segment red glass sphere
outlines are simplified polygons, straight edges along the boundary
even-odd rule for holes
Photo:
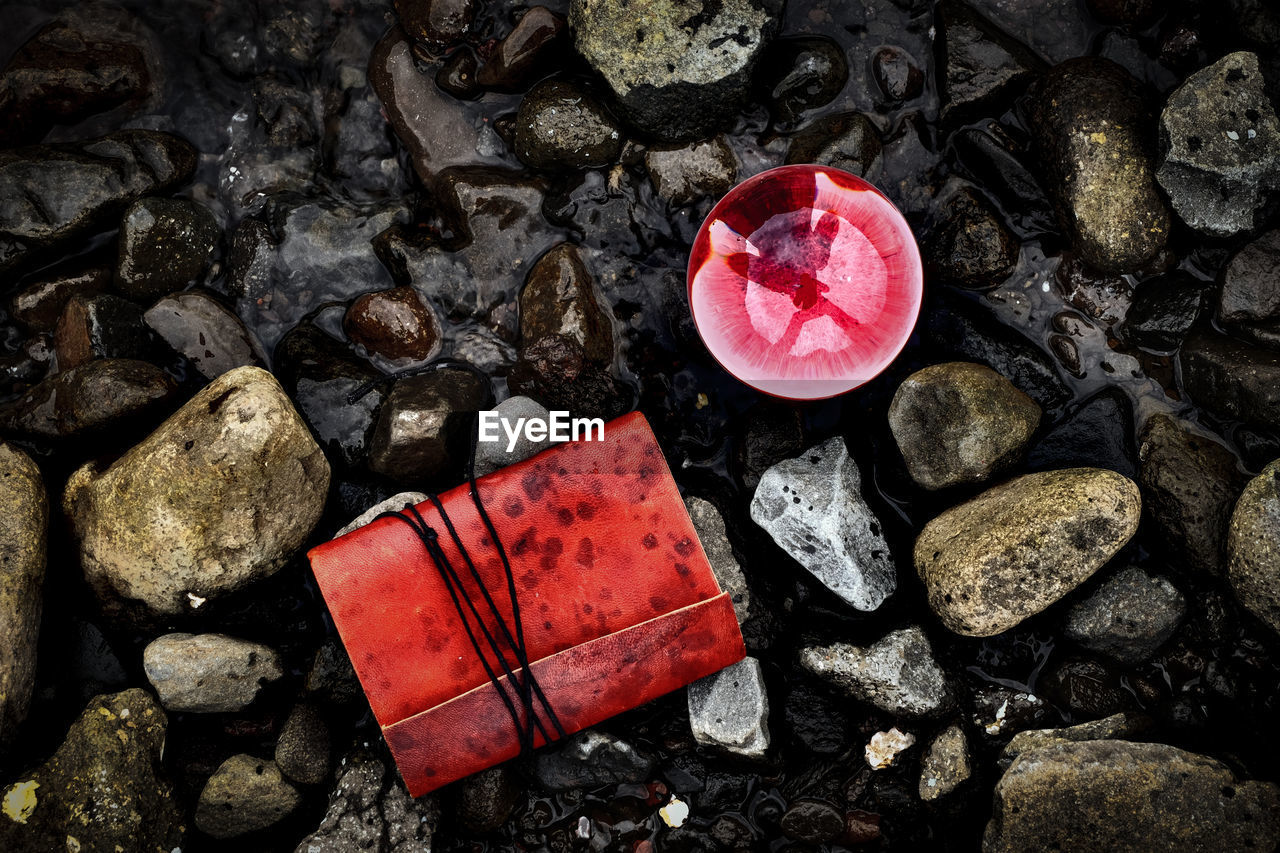
[[[842,170],[814,165],[791,165],[764,171],[736,186],[714,206],[695,238],[688,268],[689,300],[695,324],[710,353],[737,379],[768,394],[795,400],[830,398],[866,383],[888,366],[904,346],[916,322],[922,298],[922,270],[919,251],[907,222],[893,204],[871,184]]]

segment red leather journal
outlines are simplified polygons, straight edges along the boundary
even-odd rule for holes
[[[480,494],[509,557],[519,601],[530,668],[566,733],[573,733],[741,661],[746,652],[730,598],[720,590],[653,433],[642,415],[633,413],[606,424],[603,440],[565,443],[477,480]],[[412,528],[398,519],[382,518],[312,550],[308,555],[323,596],[410,793],[415,797],[520,754],[520,735],[465,631],[440,573]],[[511,620],[504,569],[465,483],[439,498],[504,619]],[[454,564],[464,564],[435,507],[427,501],[416,508],[428,525],[440,531],[439,545]]]

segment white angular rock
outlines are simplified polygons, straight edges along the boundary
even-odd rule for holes
[[[893,766],[902,752],[914,745],[916,738],[912,733],[904,732],[894,727],[887,731],[878,732],[872,736],[870,743],[866,747],[864,752],[867,763],[873,770],[881,770]]]
[[[702,745],[719,748],[731,753],[751,758],[764,758],[771,742],[768,724],[769,704],[759,660],[747,656],[741,661],[689,685],[687,693],[690,723],[695,740]]]
[[[896,589],[896,569],[879,522],[861,494],[861,476],[841,437],[835,437],[795,458],[778,463],[767,470],[761,478],[750,507],[751,517],[789,554],[833,592],[857,610],[874,611]]]
[[[951,703],[951,695],[944,673],[935,660],[928,640],[921,629],[915,626],[891,632],[867,649],[843,643],[802,649],[800,657],[802,667],[835,686],[851,697],[875,706],[887,713],[915,717],[924,717],[943,711]]]
[[[242,710],[255,700],[262,687],[283,677],[283,669],[278,654],[270,647],[221,634],[200,634],[174,633],[159,637],[147,646],[143,655],[144,671],[166,709],[173,711],[209,712],[233,712]]]

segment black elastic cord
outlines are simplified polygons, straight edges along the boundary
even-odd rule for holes
[[[435,494],[428,495],[482,595],[503,639],[516,658],[514,668],[508,661],[505,652],[486,624],[462,579],[440,546],[438,534],[425,521],[414,505],[408,504],[403,511],[382,513],[377,518],[398,518],[412,528],[432,560],[448,592],[473,648],[508,711],[516,728],[523,755],[533,749],[535,728],[547,743],[553,740],[535,711],[534,699],[540,703],[557,736],[563,738],[566,732],[530,668],[512,567],[497,531],[483,505],[474,472],[478,433],[478,426],[473,434],[467,469],[467,475],[474,504],[494,544],[504,569],[515,627],[514,634],[501,613],[439,498]],[[504,684],[490,663],[468,617],[469,610],[508,681]],[[516,692],[515,701],[507,692],[506,683]]]

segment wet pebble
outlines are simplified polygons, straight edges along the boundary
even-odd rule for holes
[[[294,706],[281,728],[274,751],[274,760],[281,773],[290,780],[305,785],[314,785],[322,783],[328,778],[330,766],[330,731],[324,717],[314,705],[303,702]]]
[[[558,335],[574,341],[583,347],[584,356],[593,363],[607,365],[613,360],[614,346],[612,323],[604,307],[607,303],[600,295],[578,249],[570,243],[561,243],[539,258],[529,273],[519,298],[521,340],[527,346],[549,336]]]
[[[119,230],[119,255],[115,282],[123,295],[144,303],[185,287],[203,276],[221,232],[213,215],[204,205],[181,199],[145,198],[133,203],[124,213]]]
[[[498,830],[508,819],[525,792],[523,781],[509,765],[499,765],[469,776],[460,783],[457,798],[457,814],[459,822],[468,832],[484,835]]]
[[[111,286],[112,272],[104,266],[89,265],[41,277],[15,294],[10,303],[10,314],[18,321],[30,329],[38,331],[53,331],[65,305],[74,297],[79,296],[87,298],[101,294]]]
[[[684,206],[708,197],[717,199],[731,188],[736,179],[738,170],[737,161],[723,135],[679,147],[654,146],[647,149],[644,156],[645,165],[657,194],[674,206]]]
[[[764,473],[751,501],[750,516],[778,545],[828,588],[854,609],[866,611],[876,610],[896,587],[895,567],[879,521],[863,497],[860,473],[842,438],[836,437],[803,453],[800,457],[777,463]]]
[[[507,375],[509,388],[516,393],[530,397],[552,410],[568,411],[577,416],[600,417],[609,420],[628,411],[632,405],[633,394],[612,376],[609,370],[588,360],[580,343],[562,335],[549,335],[521,348],[520,358]]]
[[[1275,270],[1280,268],[1280,228],[1265,233],[1245,246],[1232,257],[1222,275],[1222,283],[1217,306],[1218,316],[1224,325],[1260,344],[1280,349],[1280,295],[1274,285]]]
[[[23,451],[6,443],[0,443],[0,510],[4,514],[0,526],[0,563],[6,568],[0,575],[0,749],[9,746],[29,710],[35,684],[36,656],[43,605],[43,587],[46,565],[46,533],[49,516],[48,500],[39,468]]]
[[[805,111],[830,103],[843,89],[848,78],[848,67],[844,52],[837,43],[828,38],[817,36],[782,38],[770,44],[762,58],[757,80],[765,102],[777,117],[788,122],[797,120]]]
[[[942,59],[939,71],[943,120],[961,123],[983,115],[998,115],[1010,101],[1026,88],[1043,64],[1028,48],[1007,35],[967,4],[958,0],[945,0],[937,10]]]
[[[431,50],[444,49],[466,38],[470,33],[476,17],[476,0],[395,0],[395,10],[401,25],[409,36]]]
[[[913,627],[891,632],[869,647],[862,648],[839,643],[830,646],[804,648],[800,654],[800,663],[803,668],[833,685],[849,696],[891,714],[918,718],[936,715],[951,705],[952,695],[944,673],[934,657],[931,645],[921,628]]]
[[[936,736],[930,745],[921,763],[921,774],[918,787],[918,793],[921,799],[927,802],[939,799],[952,793],[972,775],[968,745],[963,729],[957,724],[953,724]]]
[[[1079,468],[1020,476],[946,512],[929,522],[915,542],[915,567],[925,585],[931,607],[949,629],[965,636],[989,636],[1005,631],[1052,604],[1087,579],[1127,542],[1137,530],[1141,506],[1137,485],[1119,474],[1099,469]]]
[[[416,484],[460,470],[474,427],[474,413],[485,406],[491,392],[488,383],[470,371],[458,369],[441,369],[422,375],[408,377],[397,380],[380,409],[369,447],[369,469],[400,482]]]
[[[1134,666],[1150,658],[1175,632],[1186,610],[1185,598],[1166,578],[1149,575],[1137,567],[1128,567],[1115,574],[1091,596],[1071,609],[1065,624],[1065,635],[1089,650],[1103,654],[1125,665]]]
[[[828,802],[812,799],[802,799],[791,805],[782,816],[780,827],[783,833],[790,838],[810,844],[819,845],[835,840],[844,830],[845,826],[844,815]]]
[[[971,289],[985,289],[998,286],[1013,272],[1018,256],[1018,241],[1006,226],[998,212],[984,196],[971,186],[960,185],[948,193],[941,205],[940,220],[925,242],[924,255],[929,264],[936,270],[940,280]]]
[[[238,753],[225,760],[209,779],[199,796],[194,815],[195,827],[213,838],[230,839],[275,826],[290,815],[301,802],[301,795],[282,775],[274,762]]]
[[[58,321],[54,337],[54,344],[60,368],[67,369],[79,366],[97,358],[126,358],[145,359],[154,354],[152,341],[143,317],[143,311],[134,303],[113,294],[100,294],[93,296],[75,296],[68,301]]]
[[[1161,351],[1175,350],[1186,337],[1200,317],[1207,299],[1208,284],[1183,273],[1174,273],[1168,276],[1147,280],[1135,288],[1122,330],[1125,339],[1141,347]]]
[[[237,316],[212,295],[198,290],[194,290],[162,297],[143,313],[143,318],[147,326],[177,352],[186,358],[201,375],[210,380],[238,367],[254,365],[260,366],[266,363],[260,348]]]
[[[787,164],[811,163],[839,168],[872,181],[878,175],[882,162],[882,145],[878,130],[868,117],[862,113],[850,112],[817,119],[803,128],[792,137],[786,160]]]
[[[392,289],[364,294],[352,302],[343,318],[343,329],[350,341],[365,348],[369,353],[395,363],[419,363],[427,361],[440,351],[441,339],[441,327],[438,318],[417,292],[412,287],[402,286]]]
[[[1268,198],[1280,188],[1280,121],[1266,93],[1258,55],[1244,51],[1232,53],[1187,78],[1169,97],[1160,118],[1160,133],[1167,146],[1156,176],[1180,218],[1197,231],[1221,238],[1255,228]]]
[[[896,46],[886,46],[877,50],[872,57],[872,74],[883,96],[891,103],[899,103],[919,96],[923,90],[924,75],[919,66],[911,55],[903,48]]]
[[[64,370],[42,381],[18,399],[0,408],[0,431],[10,434],[47,439],[74,438],[112,430],[142,432],[169,412],[177,395],[177,385],[165,371],[151,363],[133,359],[98,359],[75,368]]]
[[[739,624],[745,622],[751,610],[751,593],[745,574],[735,555],[726,531],[724,518],[714,504],[697,496],[686,496],[685,505],[720,589],[730,595]]]
[[[1229,579],[1240,603],[1255,616],[1275,631],[1280,632],[1280,459],[1273,462],[1247,484],[1232,513],[1227,543]]]
[[[604,107],[587,89],[576,83],[555,79],[536,84],[522,99],[516,118],[515,153],[526,165],[543,170],[598,168],[609,165],[617,158],[623,143],[621,131]]]
[[[1183,385],[1193,402],[1218,415],[1280,430],[1280,354],[1233,339],[1206,329],[1197,329],[1188,336],[1179,353],[1179,363]]]
[[[1132,287],[1123,276],[1103,274],[1092,270],[1073,255],[1067,255],[1055,270],[1054,284],[1065,300],[1088,316],[1108,328],[1125,317],[1130,304]]]
[[[537,71],[556,57],[567,35],[567,23],[563,17],[544,6],[532,6],[522,15],[514,28],[498,43],[487,57],[477,76],[478,83],[486,89],[502,91],[520,91],[541,76]]]
[[[1122,391],[1110,387],[1085,400],[1049,429],[1032,446],[1026,457],[1030,470],[1045,470],[1084,466],[1109,469],[1135,480],[1138,472],[1131,399]]]
[[[963,362],[952,362],[924,368],[908,377],[894,395],[888,414],[889,424],[913,481],[932,491],[963,483],[979,483],[1019,461],[1042,416],[1040,406],[1001,375],[982,365]]]
[[[147,645],[143,655],[143,665],[148,679],[157,692],[161,703],[167,710],[211,713],[240,711],[252,703],[264,687],[282,678],[284,673],[279,655],[268,646],[220,634],[199,634],[175,633],[161,636]]]
[[[765,757],[770,745],[768,693],[759,661],[750,656],[741,661],[689,685],[687,691],[690,725],[695,739],[699,744],[717,748],[742,757],[760,759]]]

